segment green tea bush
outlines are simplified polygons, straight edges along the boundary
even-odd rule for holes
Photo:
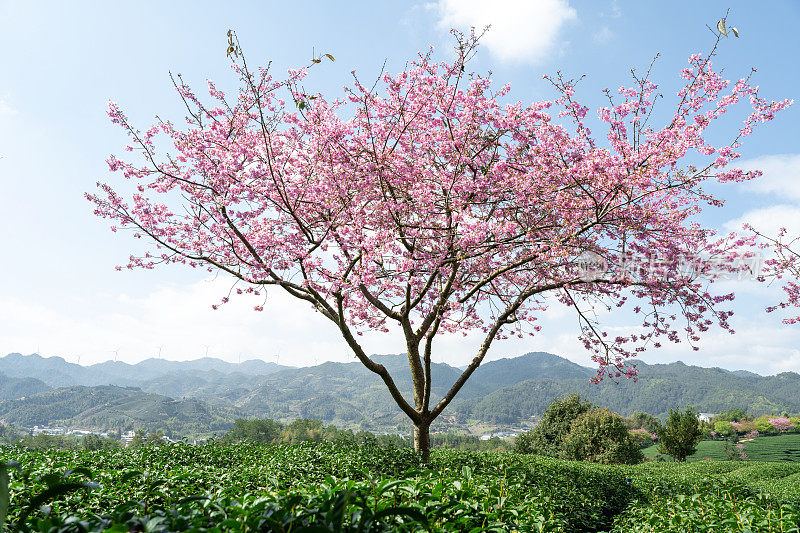
[[[617,518],[612,531],[630,533],[677,533],[706,531],[739,532],[774,532],[795,533],[800,532],[800,508],[789,504],[783,504],[765,496],[753,496],[742,498],[739,491],[713,484],[696,485],[694,493],[671,495],[656,494],[652,498],[635,503]]]
[[[434,450],[430,465],[423,465],[411,449],[334,443],[266,444],[212,442],[200,445],[183,444],[111,450],[0,448],[0,497],[0,519],[13,530],[58,531],[309,531],[496,531],[500,532],[697,531],[696,524],[712,524],[724,531],[790,531],[800,509],[798,469],[792,464],[762,464],[742,462],[659,463],[608,466],[533,455],[495,454],[454,450]]]
[[[611,524],[614,516],[624,508],[634,492],[621,473],[588,465],[532,456],[436,450],[428,467],[408,448],[362,447],[329,443],[303,443],[295,445],[275,445],[211,443],[197,446],[185,444],[121,450],[29,450],[15,447],[11,454],[21,464],[22,471],[11,470],[9,523],[56,531],[164,531],[188,528],[202,529],[291,531],[321,527],[339,531],[593,531]],[[71,490],[42,499],[41,495],[60,483]]]

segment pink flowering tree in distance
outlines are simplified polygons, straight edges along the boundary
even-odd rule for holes
[[[764,100],[747,78],[729,83],[711,68],[722,32],[708,55],[694,54],[680,76],[684,82],[662,127],[653,126],[653,105],[660,93],[648,75],[633,75],[632,86],[607,93],[609,104],[597,112],[604,136],[594,137],[587,124],[588,109],[575,99],[575,81],[559,75],[550,78],[558,98],[529,104],[507,103],[509,87],[492,88],[491,80],[466,68],[477,50],[478,36],[455,33],[456,58],[442,63],[423,53],[401,73],[382,75],[372,88],[356,80],[339,101],[307,93],[302,84],[309,67],[289,71],[286,78],[275,79],[268,68],[251,70],[232,36],[233,68],[242,81],[238,94],[229,98],[209,82],[210,105],[178,78],[173,82],[189,113],[184,127],[162,119],[146,131],[137,130],[118,106],[111,103],[109,117],[126,131],[142,158],[135,161],[109,157],[109,167],[133,182],[136,191],[128,196],[103,183],[98,194],[88,194],[98,215],[152,243],[151,252],[131,256],[126,268],[150,268],[170,262],[227,274],[239,281],[235,293],[281,290],[303,301],[333,323],[357,359],[383,380],[396,403],[414,424],[414,447],[428,460],[430,427],[484,360],[494,340],[537,332],[536,318],[557,301],[575,311],[579,336],[598,364],[597,379],[636,376],[627,359],[664,341],[695,343],[713,323],[728,330],[731,311],[722,308],[734,295],[712,293],[709,261],[687,263],[686,258],[714,258],[714,270],[734,273],[754,243],[753,237],[719,235],[696,220],[702,208],[722,203],[703,189],[705,181],[736,182],[757,178],[759,173],[729,168],[744,137],[791,103]],[[478,329],[484,336],[468,366],[442,397],[431,394],[431,359],[437,334],[465,333]],[[387,332],[393,328],[403,333],[414,395],[406,399],[386,367],[370,358],[358,338],[365,330]],[[705,132],[738,102],[744,109],[744,124],[722,145],[710,145]],[[641,318],[641,326],[627,335],[609,335],[599,312],[625,306]]]
[[[794,424],[786,417],[775,417],[768,420],[769,424],[779,432],[783,432],[795,429]]]

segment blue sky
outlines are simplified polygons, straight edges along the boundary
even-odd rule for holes
[[[4,218],[0,228],[0,353],[38,351],[87,364],[111,358],[116,349],[121,359],[132,363],[160,353],[168,359],[189,359],[207,354],[229,360],[258,357],[298,365],[352,358],[329,324],[302,305],[277,294],[269,297],[264,313],[253,313],[249,302],[235,303],[215,313],[209,306],[228,290],[228,281],[175,267],[146,272],[115,272],[114,266],[124,262],[134,243],[126,236],[111,233],[82,196],[98,181],[114,180],[104,163],[109,154],[121,152],[126,138],[105,116],[107,101],[117,101],[136,124],[148,126],[156,114],[180,120],[182,110],[170,83],[168,72],[178,73],[199,89],[208,77],[226,89],[234,82],[225,53],[227,28],[236,29],[250,64],[271,62],[279,70],[307,63],[313,53],[331,52],[337,59],[314,70],[306,85],[333,97],[340,95],[354,68],[364,80],[376,76],[385,60],[389,71],[398,71],[418,51],[433,45],[441,58],[451,50],[448,28],[493,25],[472,68],[493,73],[494,82],[512,84],[511,99],[527,102],[554,97],[542,75],[560,70],[571,76],[586,75],[577,95],[592,108],[603,104],[601,89],[630,82],[630,67],[646,68],[655,53],[661,54],[653,76],[668,97],[678,89],[678,73],[692,52],[707,50],[713,40],[708,28],[730,7],[729,24],[737,26],[742,38],[724,41],[717,64],[733,79],[757,66],[756,80],[766,98],[800,98],[800,70],[795,59],[800,47],[800,3],[793,1],[716,3],[591,0],[542,0],[485,2],[441,0],[437,2],[240,2],[228,4],[217,2],[0,2],[0,212]],[[800,224],[800,108],[797,104],[750,138],[743,151],[745,163],[765,170],[761,185],[718,187],[727,206],[704,215],[720,229],[735,228],[745,219],[765,228]],[[800,370],[800,331],[762,312],[777,293],[753,282],[736,283],[735,336],[712,330],[696,353],[678,345],[642,356],[648,362],[674,361],[768,373]],[[542,336],[496,344],[490,359],[546,349],[586,365],[588,358],[576,342],[576,323],[570,316],[556,309],[544,317]],[[477,336],[442,339],[436,360],[462,365],[478,345]],[[377,354],[403,351],[399,338],[369,337],[367,347]]]

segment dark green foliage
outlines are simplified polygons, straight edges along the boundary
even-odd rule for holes
[[[80,446],[85,450],[90,451],[108,449],[117,449],[121,447],[121,443],[118,439],[106,438],[99,435],[88,435],[80,438]]]
[[[538,425],[531,431],[518,436],[515,442],[515,452],[520,453],[531,453],[555,457],[565,457],[563,443],[571,429],[572,423],[585,413],[594,407],[593,403],[583,400],[576,394],[570,394],[552,402],[545,411]]]
[[[643,457],[639,446],[630,435],[624,420],[619,415],[612,413],[607,409],[593,409],[586,412],[574,421],[569,432],[564,439],[562,447],[566,458],[605,464],[636,464],[642,461]]]
[[[747,459],[747,455],[744,452],[744,444],[738,442],[738,437],[734,435],[723,441],[723,447],[728,460],[735,461]]]
[[[80,446],[77,438],[67,438],[63,436],[42,434],[31,436],[26,436],[18,443],[26,448],[33,449],[79,449]]]
[[[254,442],[269,443],[275,442],[278,438],[283,428],[283,425],[273,420],[260,420],[262,419],[247,420],[239,418],[235,421],[233,427],[225,434],[224,439],[228,441],[232,441],[249,440]]]
[[[134,437],[128,445],[132,449],[136,449],[155,446],[162,446],[166,444],[161,433],[149,433],[142,431],[137,431]]]
[[[723,421],[734,422],[739,422],[748,418],[747,413],[743,409],[739,408],[734,408],[729,410],[714,417],[713,422]]]
[[[797,482],[800,471],[800,465],[737,462],[699,461],[694,463],[651,462],[629,467],[618,467],[628,475],[639,492],[638,497],[615,520],[614,533],[685,533],[698,531],[753,532],[797,532],[800,516],[800,486]]]
[[[685,533],[698,531],[751,532],[797,532],[800,524],[800,484],[796,484],[800,471],[800,465],[705,461],[693,463],[647,463],[631,467],[625,467],[639,493],[638,497],[615,520],[613,533]]]
[[[620,463],[631,464],[641,462],[643,458],[638,444],[629,433],[628,426],[623,418],[607,409],[600,409],[575,394],[571,394],[553,402],[547,409],[540,422],[533,430],[517,437],[514,450],[518,453],[536,454],[575,460],[582,460],[606,464]]]
[[[509,449],[510,446],[508,442],[498,437],[493,437],[487,440],[480,440],[478,436],[449,433],[437,433],[431,435],[431,443],[433,448],[454,449],[468,451],[499,451]]]
[[[299,419],[285,425],[273,420],[250,420],[238,419],[234,424],[233,428],[222,437],[223,442],[248,441],[262,443],[285,443],[318,442],[324,441],[364,446],[403,447],[412,445],[408,440],[395,434],[387,435],[378,435],[365,431],[354,432],[349,429],[339,429],[334,425],[325,426],[321,420],[307,419]]]
[[[759,437],[750,442],[745,442],[745,450],[750,460],[757,461],[773,461],[800,462],[800,434],[786,434],[773,436]]]
[[[0,444],[14,444],[21,440],[23,436],[17,429],[11,426],[0,424]]]
[[[324,426],[322,420],[304,419],[297,419],[284,427],[280,435],[279,440],[285,443],[297,443],[307,441],[321,441],[324,434]]]
[[[672,456],[679,462],[685,461],[687,457],[695,453],[695,449],[702,437],[697,414],[693,407],[687,407],[683,413],[677,409],[671,410],[665,425],[661,427],[658,433],[659,441],[659,452]]]
[[[645,412],[636,412],[624,420],[629,429],[644,429],[651,433],[657,433],[661,425],[661,423],[659,419]]]
[[[319,442],[323,441],[353,444],[361,446],[404,447],[412,446],[410,439],[396,434],[377,434],[366,431],[353,431],[349,429],[340,429],[333,425],[325,426],[321,420],[307,419],[298,419],[286,425],[273,420],[251,420],[237,419],[230,431],[223,435],[222,440],[226,442],[247,441],[266,443],[297,443],[306,441]],[[497,437],[481,441],[477,436],[451,433],[435,433],[431,435],[431,447],[474,451],[497,451],[509,448],[509,443]]]

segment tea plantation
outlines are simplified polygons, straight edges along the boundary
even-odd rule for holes
[[[741,441],[744,446],[744,451],[750,461],[764,461],[768,462],[779,461],[795,461],[800,462],[800,433],[793,433],[780,435],[757,437],[751,440]],[[724,442],[720,440],[706,440],[699,443],[695,454],[686,459],[691,462],[709,460],[724,460],[728,458],[724,448]],[[658,458],[658,445],[643,450],[644,455],[651,458]]]
[[[411,450],[318,443],[290,445],[225,444],[214,442],[196,446],[185,444],[110,451],[32,450],[6,447],[0,450],[5,467],[0,468],[0,515],[8,528],[24,531],[274,531],[278,532],[455,531],[651,532],[732,531],[800,532],[800,463],[708,462],[686,464],[653,462],[632,466],[602,466],[533,456],[435,450],[429,467],[421,465]]]

